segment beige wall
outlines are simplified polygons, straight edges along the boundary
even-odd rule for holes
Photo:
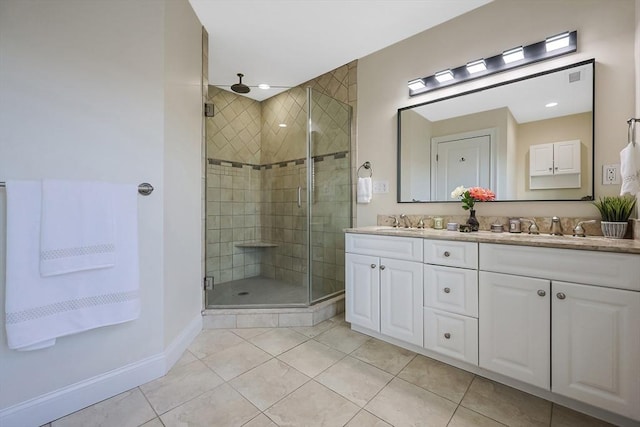
[[[562,199],[578,199],[584,196],[591,195],[591,188],[592,152],[591,126],[592,114],[591,112],[520,124],[517,128],[517,167],[518,199],[547,199],[551,198]],[[577,189],[529,190],[529,173],[530,147],[533,145],[572,140],[581,140],[581,188]]]
[[[358,65],[358,123],[357,164],[369,159],[374,167],[374,179],[389,180],[391,190],[396,189],[396,113],[398,108],[424,102],[445,96],[536,72],[593,58],[596,62],[596,116],[595,125],[596,157],[595,178],[596,196],[617,193],[619,186],[601,186],[601,164],[618,163],[619,153],[626,141],[626,119],[634,112],[634,44],[637,20],[634,0],[496,0],[491,3],[446,23],[360,59]],[[461,65],[478,57],[494,55],[510,47],[535,42],[562,31],[578,30],[578,49],[576,53],[412,98],[408,96],[407,82],[417,77],[428,75],[445,68]],[[597,211],[587,202],[544,203],[529,202],[525,203],[485,203],[478,215],[597,216]],[[459,213],[460,207],[456,204],[396,204],[396,192],[392,190],[387,194],[376,194],[370,205],[357,205],[358,225],[375,224],[377,213],[437,214]]]
[[[134,2],[80,2],[73,0],[1,0],[0,5],[0,154],[0,180],[51,178],[139,183],[148,181],[156,188],[150,196],[138,198],[141,313],[137,320],[59,338],[54,347],[25,353],[7,349],[4,316],[0,313],[0,424],[6,426],[40,425],[164,374],[166,349],[183,350],[174,341],[193,320],[200,320],[200,153],[200,25],[186,0],[141,0]],[[6,198],[0,192],[0,252],[5,249]],[[0,253],[0,307],[4,307],[5,255]],[[186,62],[170,63],[177,58]]]

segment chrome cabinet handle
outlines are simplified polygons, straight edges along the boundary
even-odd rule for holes
[[[450,256],[450,252],[449,251],[445,251],[444,254],[445,257],[449,257]]]
[[[373,269],[377,268],[376,267],[376,264],[372,264],[369,266]]]
[[[563,300],[567,297],[566,296],[564,293],[560,292],[558,293],[557,294],[557,298],[561,300]]]
[[[546,294],[547,293],[543,290],[538,290],[537,293],[539,296],[544,297]]]
[[[451,335],[450,333],[445,333],[444,335],[445,339],[450,339]]]
[[[383,265],[381,265],[380,268],[381,270],[385,270],[386,267]]]
[[[446,294],[450,293],[451,289],[450,291],[450,288],[446,287],[443,289],[444,293],[448,293]]]

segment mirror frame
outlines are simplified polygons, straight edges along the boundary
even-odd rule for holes
[[[593,75],[591,89],[592,87],[592,106],[591,110],[592,114],[591,127],[592,142],[591,159],[592,165],[591,176],[592,176],[590,189],[591,195],[585,196],[579,199],[523,199],[495,200],[498,202],[545,202],[590,201],[595,199],[595,155],[596,151],[595,130],[595,101],[596,95],[595,91],[596,73],[596,64],[595,57],[591,59],[582,61],[509,80],[502,81],[494,84],[424,102],[400,108],[397,111],[397,198],[396,196],[397,203],[459,203],[459,201],[450,200],[444,201],[401,201],[401,152],[401,112],[405,110],[409,110],[414,108],[484,91],[494,88],[527,80],[553,73],[577,67],[591,64]]]

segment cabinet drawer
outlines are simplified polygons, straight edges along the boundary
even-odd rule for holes
[[[352,234],[346,233],[346,252],[367,255],[371,255],[411,261],[417,261],[422,262],[423,254],[422,239],[420,238],[368,235],[369,234]]]
[[[424,308],[424,347],[432,351],[476,365],[478,364],[478,319],[429,308]]]
[[[564,281],[608,287],[640,291],[640,255],[580,250],[492,244],[481,243],[480,248],[480,270],[555,280]]]
[[[476,269],[478,265],[478,244],[470,242],[459,242],[440,240],[432,240],[424,239],[424,262],[426,263],[465,268]]]
[[[424,306],[448,311],[478,318],[478,279],[476,270],[430,265],[428,264],[424,266]]]

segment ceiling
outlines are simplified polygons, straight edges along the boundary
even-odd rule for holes
[[[196,14],[209,34],[209,83],[226,89],[238,81],[237,73],[244,73],[243,83],[251,87],[251,92],[245,95],[257,100],[266,99],[286,89],[303,83],[351,61],[365,56],[490,2],[491,0],[189,0]],[[263,90],[254,87],[261,83],[282,87]]]

